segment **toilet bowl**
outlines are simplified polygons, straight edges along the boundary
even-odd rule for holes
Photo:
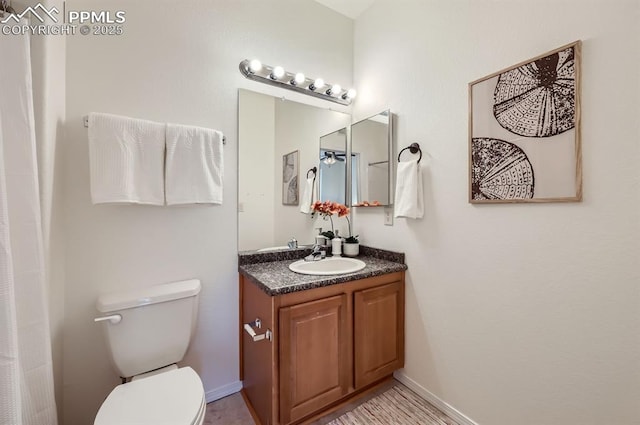
[[[103,403],[94,421],[94,425],[203,425],[206,407],[202,382],[194,370],[189,367],[178,368],[174,366],[171,370],[162,372],[151,376],[132,380],[131,382],[119,385],[111,392]]]

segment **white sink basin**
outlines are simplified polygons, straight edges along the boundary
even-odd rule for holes
[[[290,248],[286,245],[284,246],[277,246],[262,248],[257,250],[256,252],[266,252],[280,250],[286,250]]]
[[[290,270],[297,273],[309,275],[335,275],[355,272],[363,269],[367,265],[362,261],[357,259],[340,257],[329,257],[325,259],[317,261],[311,261],[299,260],[289,265]]]

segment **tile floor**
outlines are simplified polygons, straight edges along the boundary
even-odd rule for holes
[[[204,422],[205,425],[255,425],[255,424],[241,394],[236,393],[224,398],[208,404]],[[384,392],[396,385],[402,385],[398,381],[392,380],[383,385],[375,391],[357,400],[344,406],[340,409],[315,421],[311,425],[324,425],[336,418]]]

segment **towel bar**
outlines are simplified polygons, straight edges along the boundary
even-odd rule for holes
[[[419,155],[418,164],[422,158],[422,151],[419,144],[415,142],[411,144],[411,145],[404,148],[399,152],[398,157],[398,162],[400,162],[400,158],[402,153],[406,150],[408,149],[412,154],[415,154],[419,152],[420,156]]]
[[[317,173],[317,167],[314,167],[310,169],[307,172],[307,178],[309,178],[309,173],[312,173],[314,177],[314,180]]]
[[[243,326],[245,332],[252,338],[253,342],[257,342],[265,339],[271,342],[273,333],[268,328],[264,334],[258,334],[254,331],[253,327],[260,329],[261,327],[261,321],[258,317],[255,321],[249,323],[245,323]]]
[[[89,126],[89,117],[88,115],[83,117],[83,124],[85,128],[88,128]],[[222,141],[223,139],[223,144],[227,145],[226,144],[226,136],[223,135]]]

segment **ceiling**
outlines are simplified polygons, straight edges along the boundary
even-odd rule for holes
[[[367,9],[376,1],[374,0],[315,0],[315,1],[328,7],[352,19],[356,19]]]

